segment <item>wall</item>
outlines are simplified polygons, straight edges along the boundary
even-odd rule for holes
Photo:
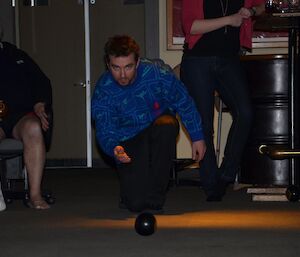
[[[0,1],[0,23],[4,30],[4,36],[3,41],[7,41],[13,43],[15,42],[14,29],[14,10],[11,6],[11,1],[2,1],[4,0]]]

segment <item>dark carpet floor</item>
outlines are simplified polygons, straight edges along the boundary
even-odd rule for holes
[[[285,257],[300,256],[300,204],[288,202],[253,202],[245,189],[234,191],[230,188],[223,201],[218,203],[207,203],[201,189],[193,186],[182,186],[170,188],[164,214],[155,216],[158,224],[157,230],[153,235],[146,237],[138,235],[134,229],[134,222],[137,215],[118,208],[118,180],[114,171],[110,169],[58,169],[45,171],[45,187],[51,188],[56,198],[56,202],[49,211],[37,211],[24,207],[21,200],[15,201],[7,206],[7,210],[0,213],[0,257],[101,257],[124,256],[141,257],[146,256],[175,257],[179,256],[228,257],[238,256]]]

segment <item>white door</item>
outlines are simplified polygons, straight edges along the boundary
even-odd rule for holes
[[[46,4],[32,7],[24,5],[24,1],[19,1],[18,10],[20,47],[26,51],[40,66],[52,82],[53,94],[54,124],[51,148],[47,156],[47,160],[56,160],[59,167],[60,161],[62,166],[91,166],[92,158],[97,160],[102,159],[97,147],[93,129],[91,130],[89,103],[90,95],[99,76],[105,69],[103,58],[103,48],[107,38],[117,34],[128,34],[133,36],[141,46],[141,52],[143,56],[145,43],[144,22],[144,4],[126,5],[124,1],[116,0],[30,0],[26,2]]]
[[[91,157],[90,151],[91,146],[87,144],[87,135],[91,134],[87,125],[87,115],[86,108],[90,104],[86,101],[87,91],[89,97],[89,78],[89,74],[86,74],[86,59],[85,42],[85,15],[88,15],[83,2],[71,0],[51,0],[46,5],[36,6],[24,5],[24,2],[19,2],[19,24],[20,46],[24,50],[40,65],[42,69],[51,80],[53,91],[53,108],[54,112],[53,137],[50,151],[46,157],[58,160],[70,160],[70,166],[86,166],[91,164],[87,162]],[[69,166],[68,164],[62,163],[63,166]],[[79,160],[77,163],[71,160]]]

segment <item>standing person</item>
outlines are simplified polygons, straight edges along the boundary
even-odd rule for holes
[[[162,210],[165,201],[167,188],[170,177],[170,171],[176,148],[176,139],[179,128],[174,114],[178,113],[191,138],[192,144],[193,159],[198,162],[203,158],[206,148],[202,132],[201,119],[192,99],[188,94],[183,84],[177,79],[173,73],[149,61],[140,59],[139,47],[133,38],[125,35],[111,37],[105,45],[105,58],[108,70],[101,76],[96,86],[92,100],[92,115],[96,125],[96,137],[103,151],[116,159],[120,182],[120,196],[123,206],[134,212],[142,211],[146,209],[157,210]]]
[[[243,150],[246,143],[251,126],[252,116],[252,109],[246,80],[240,64],[239,53],[241,47],[251,49],[252,31],[251,17],[263,13],[265,0],[183,0],[182,11],[182,19],[185,38],[184,51],[181,64],[181,79],[194,99],[203,121],[204,136],[207,146],[207,151],[200,169],[200,174],[208,201],[221,201],[228,184],[234,180],[238,170]],[[223,161],[219,169],[217,165],[213,141],[213,128],[214,94],[216,90],[231,112],[233,120],[227,140]]]
[[[46,153],[43,135],[43,132],[49,129],[48,117],[45,111],[46,105],[51,106],[52,102],[52,93],[50,81],[41,70],[38,66],[26,53],[15,46],[7,42],[3,42],[1,35],[0,40],[0,99],[6,103],[8,111],[6,116],[0,121],[0,141],[5,138],[11,137],[22,141],[24,148],[24,161],[28,175],[29,181],[29,198],[30,196],[29,206],[35,209],[42,210],[50,208],[46,201],[42,198],[41,191],[41,184],[43,173]]]

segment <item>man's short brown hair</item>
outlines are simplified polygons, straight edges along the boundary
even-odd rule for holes
[[[109,39],[105,45],[104,49],[105,53],[105,60],[108,64],[110,60],[109,57],[112,56],[116,57],[129,56],[132,52],[135,56],[135,58],[136,62],[139,58],[140,54],[140,48],[139,46],[133,38],[127,35],[116,35],[116,36],[109,38]]]

